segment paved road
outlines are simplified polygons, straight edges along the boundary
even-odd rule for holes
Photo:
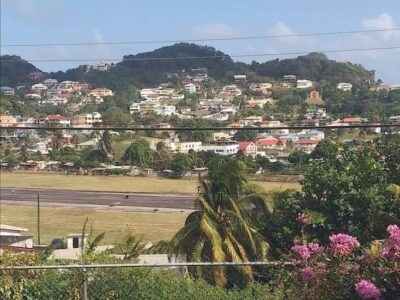
[[[194,209],[194,196],[188,195],[155,194],[135,193],[128,193],[129,197],[128,199],[124,199],[124,193],[96,192],[89,192],[65,190],[31,189],[24,189],[0,188],[0,200],[21,201],[36,201],[38,193],[40,196],[40,201],[43,202],[70,204],[82,204],[105,205],[110,206],[115,205],[119,206],[163,208],[180,209]]]

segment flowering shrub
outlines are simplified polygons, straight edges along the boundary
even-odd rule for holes
[[[316,243],[310,243],[304,242],[291,247],[294,264],[293,268],[284,279],[284,288],[287,292],[287,298],[310,299],[400,299],[400,227],[391,224],[387,229],[388,236],[386,240],[374,241],[367,247],[362,248],[357,238],[343,233],[335,234],[329,237],[330,245],[325,248]]]
[[[355,285],[355,290],[358,295],[363,299],[379,299],[381,296],[381,292],[371,281],[363,279],[363,280],[358,281]]]
[[[356,238],[346,234],[337,234],[329,237],[331,250],[334,256],[338,257],[342,256],[346,256],[350,254],[354,249],[359,247],[360,245]]]

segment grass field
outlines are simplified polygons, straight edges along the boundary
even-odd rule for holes
[[[55,208],[42,207],[40,210],[41,228],[41,244],[47,244],[55,237],[65,238],[66,234],[73,233],[81,233],[83,224],[88,216],[89,223],[93,225],[94,235],[104,231],[106,232],[104,244],[112,244],[121,240],[130,229],[135,234],[142,235],[144,241],[156,241],[164,239],[170,239],[183,225],[187,215],[183,213],[169,213],[117,212],[97,211],[85,209],[77,209]],[[29,230],[25,235],[34,235],[34,241],[37,242],[37,211],[35,207],[25,206],[1,205],[1,223],[27,228]]]
[[[100,176],[83,176],[71,175],[15,173],[2,172],[0,175],[0,187],[30,188],[63,189],[76,190],[99,191],[122,192],[137,192],[160,193],[167,193],[190,194],[196,193],[197,189],[197,180],[181,179],[169,179],[145,177]],[[257,181],[256,184],[264,188],[266,191],[292,189],[300,189],[299,183],[281,182],[263,182]]]

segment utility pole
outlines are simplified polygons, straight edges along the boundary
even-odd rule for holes
[[[38,193],[37,196],[37,230],[38,238],[38,242],[39,246],[41,244],[40,241],[40,197]]]

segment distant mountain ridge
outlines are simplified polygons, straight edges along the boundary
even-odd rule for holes
[[[203,67],[208,68],[208,74],[216,80],[230,82],[235,74],[245,74],[252,78],[263,77],[271,79],[280,79],[284,75],[290,74],[295,75],[302,79],[307,79],[315,81],[326,81],[333,84],[340,82],[349,82],[355,84],[359,84],[366,81],[374,82],[374,71],[367,70],[361,65],[334,61],[329,59],[323,53],[313,53],[295,58],[282,60],[276,59],[263,63],[253,62],[249,64],[234,61],[226,54],[209,46],[202,46],[196,44],[180,43],[169,46],[162,47],[153,51],[131,55],[127,55],[111,69],[105,72],[94,70],[89,71],[82,66],[64,71],[52,72],[45,75],[49,78],[55,78],[60,81],[67,80],[84,81],[96,86],[103,86],[118,90],[123,90],[133,83],[139,87],[156,85],[168,80],[165,74]],[[12,63],[2,63],[1,80],[1,85],[9,85],[13,86],[27,80],[27,73],[38,70],[34,65],[22,60]],[[1,60],[10,60],[20,58],[16,56],[1,56]],[[188,57],[188,59],[168,59],[177,57],[182,58]],[[190,57],[213,57],[191,59]]]

